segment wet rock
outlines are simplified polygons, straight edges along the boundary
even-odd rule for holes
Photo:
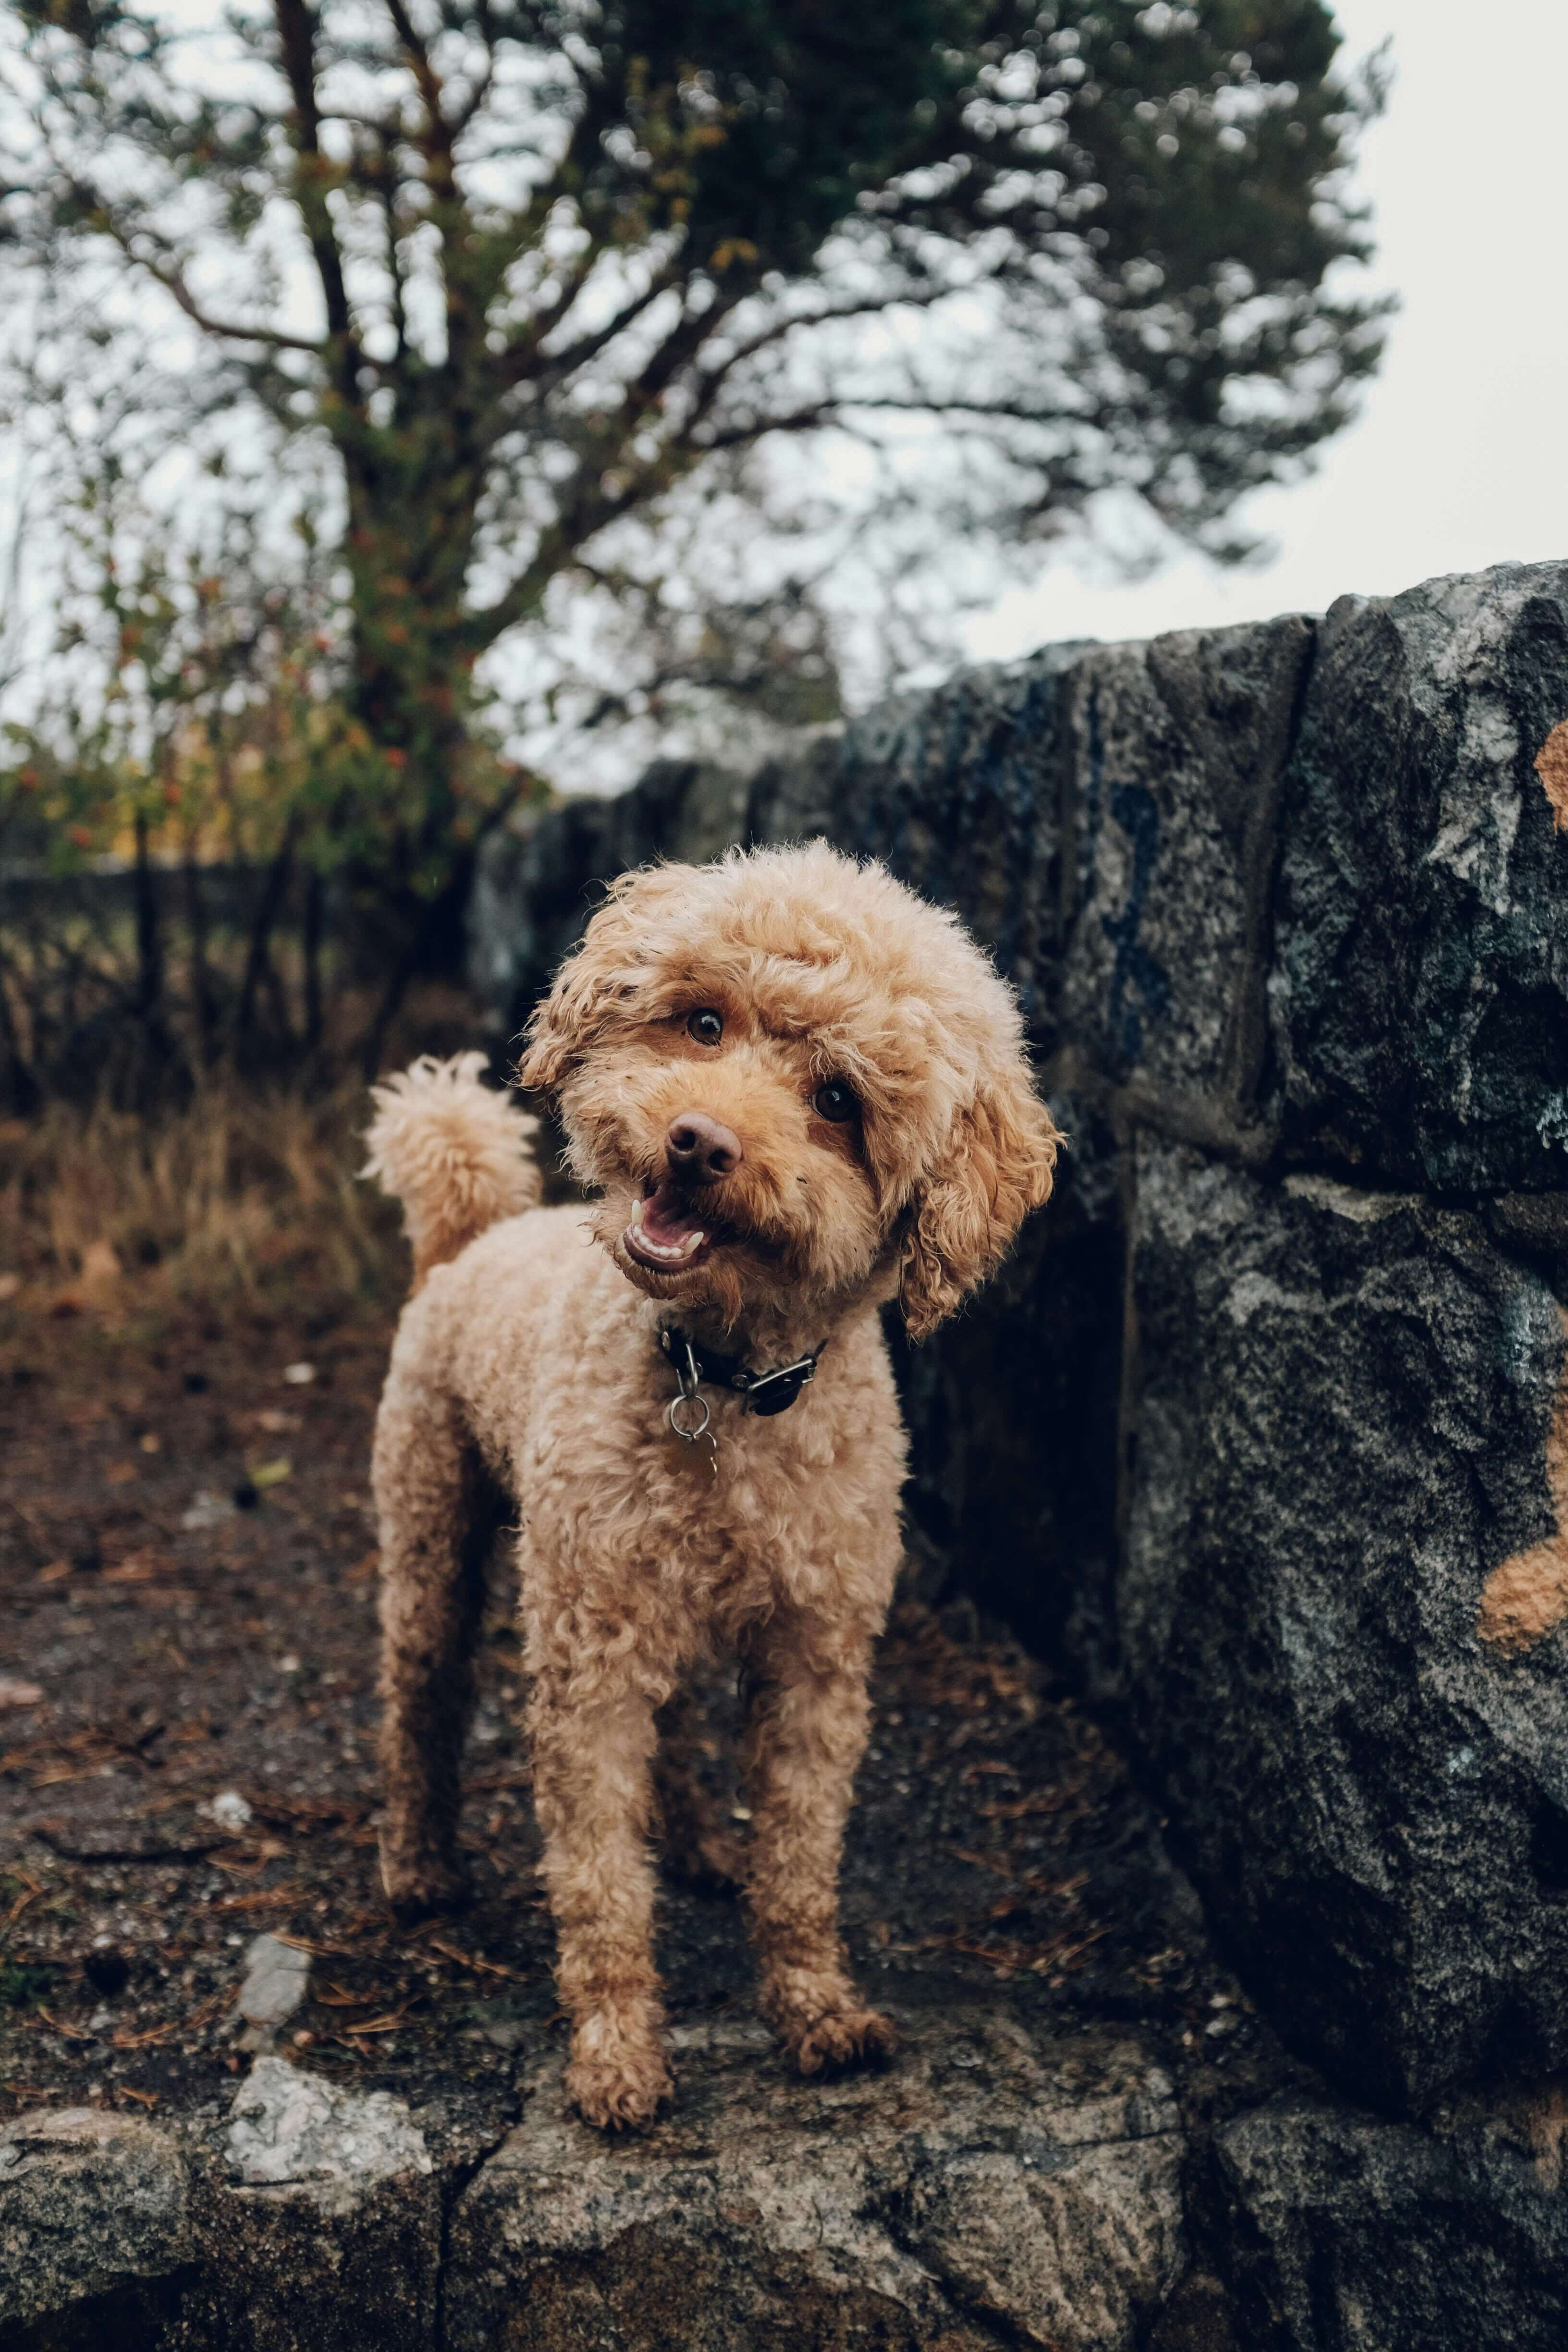
[[[1262,625],[1165,635],[1146,644],[1085,650],[1070,671],[1069,862],[1073,919],[1062,985],[1061,1034],[1083,1066],[1115,1087],[1135,1083],[1205,1142],[1251,1126],[1266,1044],[1265,971],[1282,782],[1313,641],[1310,623],[1289,615]]]
[[[147,2287],[175,2273],[190,2254],[186,2172],[179,2148],[166,2135],[145,2122],[87,2107],[26,2114],[0,2129],[0,2327],[38,2323],[95,2297],[107,2323],[145,2303]]]
[[[1230,2228],[1228,2246],[1244,2343],[1257,2352],[1436,2352],[1436,2347],[1508,2346],[1510,2352],[1558,2352],[1568,2336],[1568,2205],[1563,2194],[1561,2088],[1513,2110],[1457,2120],[1436,2133],[1390,2123],[1301,2097],[1285,2100],[1233,2122],[1220,2136],[1216,2151]]]
[[[1295,1157],[1445,1191],[1561,1188],[1568,1183],[1568,836],[1556,826],[1548,748],[1568,713],[1568,565],[1556,563],[1437,580],[1389,600],[1342,599],[1324,620],[1289,778],[1271,991],[1289,1147]]]
[[[1280,2030],[1360,2096],[1419,2108],[1464,2080],[1568,2063],[1568,1624],[1520,1649],[1484,1638],[1483,1597],[1499,1565],[1532,1555],[1558,1527],[1548,1457],[1564,1360],[1564,1321],[1541,1276],[1499,1251],[1479,1217],[1304,1176],[1273,1188],[1176,1148],[1145,1143],[1139,1152],[1131,1275],[1138,1367],[1129,1395],[1135,1441],[1118,1605],[1133,1722],[1165,1790],[1193,1872],[1260,2001]]]
[[[449,2342],[470,2352],[503,2340],[540,2352],[636,2351],[679,2343],[691,2352],[805,2352],[866,2340],[909,2351],[977,2352],[1002,2338],[1079,2352],[1131,2347],[1185,2267],[1179,2179],[1184,2147],[1168,2081],[1136,2043],[1053,2042],[991,2006],[908,2021],[909,2048],[888,2075],[803,2084],[787,2078],[760,2030],[720,2025],[678,2033],[679,2108],[672,2120],[631,2144],[608,2143],[564,2114],[556,2062],[533,2083],[522,2122],[468,2189],[452,2220],[446,2294]]]

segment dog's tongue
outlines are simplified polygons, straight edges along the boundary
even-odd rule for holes
[[[696,1211],[680,1198],[667,1180],[660,1182],[653,1194],[642,1203],[641,1229],[647,1238],[659,1247],[676,1247],[694,1231],[701,1229],[702,1222]]]

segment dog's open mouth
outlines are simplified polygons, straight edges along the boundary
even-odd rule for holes
[[[668,1177],[645,1190],[644,1196],[634,1203],[631,1219],[623,1234],[623,1244],[630,1257],[648,1269],[668,1274],[682,1273],[702,1263],[723,1234],[722,1225],[706,1212],[700,1202],[679,1191]]]

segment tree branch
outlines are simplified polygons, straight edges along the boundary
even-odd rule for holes
[[[317,340],[288,333],[282,331],[226,320],[211,314],[191,294],[177,264],[160,264],[134,255],[118,231],[110,231],[130,257],[154,276],[184,312],[202,331],[222,339],[262,343],[273,348],[295,351],[320,357],[324,346]]]
[[[297,198],[323,293],[329,338],[339,346],[338,389],[350,409],[358,407],[360,352],[348,299],[342,260],[321,181],[324,161],[320,143],[321,118],[315,87],[315,39],[318,22],[308,0],[271,0],[287,77],[294,105],[297,152],[300,161]]]
[[[902,307],[925,309],[970,289],[944,285],[919,291],[905,290],[822,308],[814,313],[801,313],[775,321],[721,359],[709,374],[719,379],[728,376],[731,370],[796,330],[868,315],[876,315]]]
[[[646,288],[629,299],[603,327],[584,335],[563,352],[547,354],[540,351],[541,335],[536,332],[517,348],[517,363],[505,371],[510,382],[532,381],[539,388],[558,384],[607,347],[675,281],[676,271],[672,262],[653,276]],[[569,310],[588,272],[577,273],[567,300],[553,307],[552,325]]]

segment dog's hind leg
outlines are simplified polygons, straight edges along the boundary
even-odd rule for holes
[[[499,1513],[499,1499],[484,1479],[449,1399],[395,1367],[378,1413],[373,1474],[381,1531],[382,1739],[384,1814],[380,1842],[382,1882],[395,1910],[406,1920],[461,1904],[468,1885],[458,1849],[460,1756],[473,1696],[472,1653],[483,1604],[485,1559]]]

